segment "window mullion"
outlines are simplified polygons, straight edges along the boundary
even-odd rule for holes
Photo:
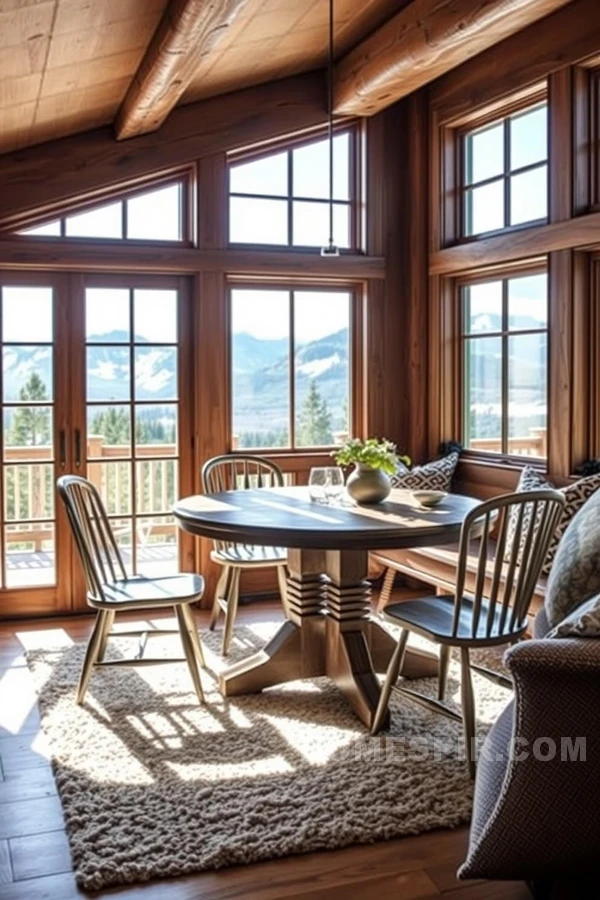
[[[291,449],[296,449],[296,442],[295,423],[296,419],[295,400],[295,308],[296,292],[293,290],[289,292],[289,310],[290,316],[289,335],[290,343],[289,358],[290,362],[289,367],[289,423],[290,445]]]
[[[503,332],[502,341],[502,371],[501,420],[502,452],[506,455],[509,451],[509,342],[508,299],[508,279],[503,279],[502,284],[502,328]]]

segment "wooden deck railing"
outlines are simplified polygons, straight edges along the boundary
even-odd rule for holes
[[[531,428],[529,436],[512,437],[508,439],[508,453],[512,455],[529,456],[543,458],[547,457],[547,430],[543,428]],[[502,443],[500,438],[478,438],[470,440],[468,447],[472,450],[494,453],[502,452]]]

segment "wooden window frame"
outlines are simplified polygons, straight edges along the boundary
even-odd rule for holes
[[[286,280],[238,278],[227,278],[227,308],[228,358],[227,362],[228,380],[227,401],[228,451],[233,452],[233,419],[231,359],[231,291],[237,289],[288,290],[292,296],[294,292],[310,291],[327,292],[346,292],[350,295],[349,378],[349,434],[354,437],[362,437],[362,424],[364,420],[365,379],[364,362],[364,319],[363,310],[366,286],[362,283],[344,281],[291,279]],[[259,455],[266,455],[278,461],[297,459],[301,457],[321,457],[336,449],[336,445],[309,447],[294,447],[295,427],[293,344],[294,339],[293,324],[293,300],[290,304],[290,319],[289,412],[291,446],[279,447],[243,448],[243,452]]]
[[[260,148],[246,149],[229,154],[227,158],[227,219],[226,223],[227,245],[231,249],[289,251],[300,253],[315,253],[319,249],[314,246],[297,245],[293,243],[293,205],[295,201],[319,203],[329,205],[331,200],[322,198],[298,196],[293,195],[293,151],[327,138],[327,132],[321,129],[294,138],[273,142]],[[280,244],[258,244],[243,242],[233,242],[229,238],[230,197],[235,197],[285,201],[287,205],[287,218],[288,242]],[[232,167],[238,164],[257,161],[282,152],[287,152],[288,193],[284,196],[264,195],[232,192],[230,186],[230,172]],[[334,206],[344,206],[348,208],[349,216],[349,231],[350,247],[339,248],[340,254],[347,255],[359,253],[363,243],[360,211],[362,203],[363,141],[359,124],[338,124],[334,129],[334,137],[343,134],[349,134],[349,197],[348,201],[334,200]]]
[[[196,244],[194,200],[196,191],[196,179],[195,168],[187,168],[177,173],[169,173],[135,186],[117,188],[92,200],[66,205],[40,217],[31,217],[16,224],[11,224],[9,231],[11,238],[21,241],[38,241],[43,242],[62,241],[79,245],[111,246],[190,247]],[[127,201],[151,192],[172,185],[180,185],[181,217],[181,238],[177,240],[127,238]],[[121,203],[122,238],[85,237],[66,235],[66,219],[71,216],[93,211],[116,202]],[[60,224],[60,235],[30,235],[18,233],[25,229],[44,225],[58,220]]]
[[[462,297],[463,288],[471,285],[500,280],[505,282],[514,277],[549,273],[545,261],[539,258],[518,264],[501,266],[441,279],[439,294],[440,310],[439,322],[442,351],[441,372],[447,376],[442,379],[443,389],[440,396],[440,414],[441,436],[445,439],[453,438],[462,442],[465,434],[465,401],[464,356],[465,334],[463,326],[464,315]],[[548,457],[537,457],[513,454],[506,451],[506,404],[507,378],[504,345],[510,332],[503,330],[501,336],[503,340],[503,355],[502,436],[503,449],[499,452],[465,449],[461,457],[468,461],[491,464],[495,466],[522,466],[526,463],[545,472],[548,465]],[[547,328],[538,330],[546,333],[550,344],[550,329],[548,324]],[[548,384],[548,410],[550,403],[550,388]],[[548,374],[550,370],[550,354],[548,350]],[[503,306],[506,289],[503,285]]]
[[[432,159],[439,158],[440,172],[433,184],[434,196],[433,220],[435,225],[438,218],[437,205],[439,201],[439,234],[435,244],[440,247],[473,242],[499,235],[505,235],[548,223],[550,214],[550,190],[548,190],[548,217],[514,225],[506,224],[503,228],[469,235],[465,234],[465,198],[467,193],[475,187],[502,180],[504,181],[504,211],[505,223],[509,221],[510,211],[510,200],[506,197],[510,192],[510,177],[545,165],[550,171],[550,151],[545,160],[517,170],[509,170],[508,139],[508,129],[506,123],[510,118],[545,104],[550,108],[547,84],[543,82],[517,93],[499,103],[493,103],[456,120],[439,124],[439,112],[434,113],[431,130],[433,136]],[[502,174],[472,185],[466,185],[464,181],[464,142],[467,135],[480,129],[504,122],[504,170]]]

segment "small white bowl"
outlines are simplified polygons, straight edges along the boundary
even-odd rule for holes
[[[443,501],[447,496],[447,492],[434,490],[416,490],[411,493],[412,498],[418,502],[422,507],[433,508]]]

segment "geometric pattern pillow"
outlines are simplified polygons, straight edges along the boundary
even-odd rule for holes
[[[560,541],[570,522],[575,515],[592,495],[600,488],[600,474],[595,474],[576,481],[558,490],[565,496],[566,503],[550,544],[541,574],[548,575],[552,566]],[[517,488],[517,492],[550,489],[556,490],[555,486],[545,478],[536,470],[529,466],[525,466],[521,474]],[[514,509],[508,522],[507,537],[507,547],[511,547],[515,534],[518,518],[518,512]],[[519,561],[520,565],[528,520],[531,511],[526,508],[524,514]]]
[[[548,579],[544,603],[544,607],[550,628],[556,627],[575,609],[600,592],[600,491],[596,491],[572,519],[560,541]]]
[[[597,594],[571,612],[560,624],[547,634],[547,638],[565,638],[569,637],[600,638],[600,594]]]
[[[437,490],[449,492],[451,487],[451,483],[459,458],[459,452],[451,452],[446,457],[409,469],[401,463],[396,473],[391,478],[392,487],[409,490]]]

